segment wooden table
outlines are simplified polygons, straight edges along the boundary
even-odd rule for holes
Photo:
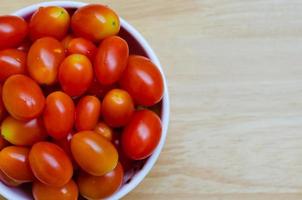
[[[151,44],[161,61],[168,80],[171,99],[171,118],[169,132],[165,147],[156,165],[144,181],[124,199],[193,199],[216,200],[297,200],[302,198],[302,2],[298,0],[184,0],[163,1],[159,0],[145,1],[138,0],[118,1],[107,0],[102,2],[107,3],[140,31]],[[6,14],[30,4],[39,0],[2,0],[0,14]],[[101,2],[97,0],[88,2]]]

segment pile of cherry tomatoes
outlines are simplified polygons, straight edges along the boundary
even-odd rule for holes
[[[162,129],[161,121],[159,117],[160,104],[163,94],[163,79],[159,70],[148,58],[138,55],[129,55],[129,48],[127,42],[119,36],[120,24],[119,18],[115,12],[106,6],[95,4],[85,6],[73,11],[68,11],[62,7],[52,6],[39,8],[28,20],[15,16],[0,16],[0,95],[0,118],[1,122],[0,153],[0,179],[4,184],[14,187],[26,184],[31,184],[34,199],[39,200],[55,199],[60,200],[75,200],[80,195],[89,199],[98,199],[108,197],[118,190],[123,181],[126,168],[131,168],[131,161],[143,160],[151,155],[159,143]]]

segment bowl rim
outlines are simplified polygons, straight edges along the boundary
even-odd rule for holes
[[[161,118],[163,127],[160,141],[157,147],[151,156],[147,160],[141,170],[133,176],[131,181],[127,184],[122,186],[118,191],[111,196],[107,198],[108,200],[119,199],[123,197],[135,188],[146,176],[151,170],[158,158],[161,151],[162,151],[167,135],[170,113],[170,104],[168,91],[167,82],[165,75],[164,75],[162,67],[158,58],[151,47],[141,34],[131,25],[127,21],[120,17],[121,25],[130,34],[134,37],[143,48],[147,55],[158,68],[163,76],[164,86],[164,93],[162,101],[162,114]],[[59,6],[67,8],[79,8],[90,3],[70,1],[51,1],[49,2],[43,2],[30,5],[20,9],[10,15],[25,16],[32,13],[40,7],[43,6]],[[19,200],[26,200],[30,199],[26,193],[18,188],[10,188],[6,186],[0,182],[0,194],[6,198],[10,199]]]

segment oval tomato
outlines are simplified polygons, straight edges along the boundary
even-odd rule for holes
[[[95,127],[94,132],[95,132],[101,135],[109,141],[112,141],[113,137],[113,132],[111,128],[106,124],[103,122],[98,122],[96,126]]]
[[[144,159],[151,155],[157,146],[160,140],[162,128],[160,119],[154,112],[147,110],[142,110],[134,113],[134,114],[129,123],[123,131],[121,141],[123,150],[127,156],[134,160],[139,160]]]
[[[98,42],[103,39],[109,36],[115,35],[119,32],[120,28],[120,23],[119,18],[115,12],[106,6],[98,4],[91,4],[82,7],[78,9],[73,15],[71,19],[71,26],[75,34],[81,37],[86,38],[95,42]]]
[[[93,71],[91,63],[87,57],[83,55],[79,54],[72,54],[64,59],[64,60],[60,66],[59,71],[59,81],[61,85],[64,92],[71,96],[79,96],[86,92],[90,85],[93,79]]]
[[[4,49],[8,48],[17,47],[24,40],[28,33],[28,27],[26,22],[23,18],[16,16],[0,16],[0,49]]]
[[[29,161],[28,157],[29,153],[29,149],[25,147],[9,146],[1,150],[0,155],[0,169],[1,169],[3,173],[16,182],[20,182],[21,183],[33,181],[34,177],[29,165]]]
[[[4,183],[6,185],[11,187],[15,187],[20,185],[22,183],[18,182],[17,182],[10,178],[0,170],[0,181]]]
[[[104,98],[102,104],[102,114],[104,118],[104,121],[110,126],[114,127],[118,127],[126,125],[130,119],[134,111],[134,105],[130,96],[126,91],[119,89],[114,89],[110,91],[109,91]]]
[[[58,69],[62,61],[65,57],[64,49],[61,43],[57,40],[53,38],[49,37],[45,37],[35,41],[30,48],[28,55],[27,65],[30,76],[40,84],[50,85],[56,82],[57,78]]]
[[[29,120],[37,117],[43,112],[45,102],[45,98],[38,84],[28,77],[24,75],[18,74],[17,75],[13,75],[8,78],[5,82],[3,86],[2,93],[2,97],[5,107],[10,114],[15,118],[21,120]]]
[[[73,102],[71,98],[63,92],[58,91],[52,93],[47,96],[46,102],[46,106],[43,114],[44,124],[48,134],[54,138],[56,139],[60,139],[66,137],[71,131],[73,126],[74,120],[74,113],[75,107]]]
[[[133,99],[135,103],[145,106],[149,106],[153,105],[157,103],[162,99],[163,93],[163,79],[161,74],[158,68],[147,58],[141,56],[133,55],[129,57],[127,67],[122,76],[120,82],[122,88],[129,92]]]
[[[116,167],[118,160],[118,155],[117,151],[113,145],[102,136],[92,131],[83,131],[76,133],[73,137],[71,141],[71,150],[74,158],[81,168],[91,175],[101,176],[111,171]]]
[[[96,46],[90,41],[84,38],[74,38],[70,40],[67,45],[67,52],[70,54],[81,54],[86,56],[92,61],[93,61],[97,50]]]
[[[64,8],[56,6],[49,6],[45,7],[40,7],[32,16],[29,23],[29,28],[31,39],[34,40],[44,37],[53,37],[57,39],[62,39],[66,34],[68,30],[70,22],[70,18],[69,14]]]
[[[95,72],[97,78],[100,83],[104,85],[109,85],[114,83],[118,81],[126,67],[129,54],[129,50],[127,42],[123,39],[117,36],[112,36],[103,40],[98,49],[96,57],[94,64]]]
[[[41,182],[49,186],[62,187],[70,181],[73,174],[73,170],[71,162],[68,157],[62,149],[58,146],[52,143],[48,142],[39,142],[34,144],[31,149],[29,155],[29,161],[31,169],[37,179]]]
[[[95,127],[100,115],[101,107],[101,103],[98,98],[97,98],[94,96],[86,96],[82,98],[81,98],[76,108],[75,123],[76,127],[78,131],[85,130],[91,130]]]
[[[102,199],[108,197],[113,194],[118,190],[122,183],[124,174],[122,166],[119,162],[114,170],[105,174],[106,175],[100,176],[93,176],[83,172],[81,172],[77,180],[77,181],[79,188],[80,194],[84,197],[88,199]]]

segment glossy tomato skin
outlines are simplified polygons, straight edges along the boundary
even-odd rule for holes
[[[60,200],[77,200],[78,198],[78,189],[76,183],[72,180],[71,179],[68,183],[61,187],[51,187],[42,183],[37,181],[35,182],[34,182],[32,190],[33,196],[35,200],[55,200],[53,199]]]
[[[122,183],[124,174],[122,164],[118,163],[114,170],[105,174],[106,175],[100,176],[93,176],[88,174],[84,172],[81,172],[77,180],[77,181],[79,188],[80,194],[84,197],[88,199],[102,199],[108,197],[116,192],[120,187]]]
[[[59,75],[58,73],[60,83],[64,92],[71,96],[79,96],[86,92],[92,82],[93,78],[93,71],[91,63],[87,57],[83,55],[79,54],[72,54],[64,59],[64,60],[61,64],[59,70]]]
[[[44,126],[43,121],[41,118],[37,118],[27,121],[22,121],[12,118],[14,117],[9,116],[2,122],[1,127],[1,133],[4,138],[12,144],[16,145],[27,146],[33,145],[35,143],[41,141],[45,139],[47,135]]]
[[[102,122],[98,122],[95,127],[94,129],[94,133],[95,132],[101,135],[109,141],[111,142],[113,139],[113,131],[106,123]]]
[[[62,44],[57,40],[53,38],[49,37],[44,37],[35,41],[30,48],[28,53],[27,66],[30,76],[40,84],[52,85],[57,81],[57,77],[58,69],[61,63],[65,57],[65,52]]]
[[[158,68],[147,58],[140,56],[134,55],[130,55],[128,61],[126,69],[123,74],[120,81],[121,88],[129,92],[133,99],[135,103],[145,106],[151,106],[157,103],[162,99],[163,93],[163,79],[161,74]]]
[[[157,146],[160,140],[162,129],[160,118],[153,112],[148,110],[141,110],[135,112],[131,120],[128,124],[123,131],[121,141],[123,150],[128,157],[134,160],[139,160],[144,159],[151,155]]]
[[[49,186],[62,187],[70,181],[73,174],[73,170],[71,162],[66,154],[59,146],[49,142],[38,142],[33,145],[30,151],[29,156],[29,162],[33,173],[38,180],[43,183]]]
[[[74,158],[81,168],[89,174],[97,176],[101,176],[111,171],[116,167],[118,160],[118,155],[117,151],[113,145],[102,136],[92,131],[80,131],[74,135],[71,141],[71,150]]]
[[[101,104],[100,100],[97,97],[93,96],[86,96],[82,97],[77,105],[76,109],[75,122],[76,127],[78,131],[85,130],[93,130],[97,123],[100,115],[101,109]]]
[[[128,45],[126,41],[120,37],[116,36],[110,36],[112,37],[105,38],[101,43],[98,49],[94,64],[95,72],[97,78],[99,82],[103,85],[110,85],[118,81],[120,78],[127,65],[127,62],[129,54],[129,50]]]
[[[97,42],[109,36],[115,35],[119,32],[120,28],[120,23],[119,18],[115,12],[106,6],[98,4],[89,4],[91,5],[84,6],[78,9],[73,15],[71,21],[71,26],[75,34],[81,37],[83,37],[92,41]]]
[[[73,125],[74,121],[74,117],[75,107],[73,102],[71,98],[66,94],[62,92],[58,91],[52,93],[48,95],[46,101],[46,106],[43,115],[44,124],[48,134],[54,138],[57,139],[61,139],[65,137],[71,132]]]
[[[104,120],[109,126],[116,127],[120,127],[126,125],[129,121],[134,111],[134,105],[131,97],[126,91],[119,89],[114,89],[110,91],[109,91],[104,98],[102,104],[102,113]]]
[[[5,82],[2,89],[2,96],[3,102],[7,111],[15,118],[21,120],[29,120],[38,117],[42,112],[44,108],[45,102],[45,98],[38,84],[28,77],[24,75],[18,74],[17,75],[13,75],[8,78]]]
[[[4,81],[10,76],[14,74],[25,74],[26,70],[26,58],[27,54],[22,51],[15,49],[8,49],[0,51],[0,81]]]
[[[90,60],[91,62],[94,61],[95,56],[97,49],[97,48],[94,43],[89,40],[88,40],[84,38],[73,38],[68,42],[67,49],[68,54],[81,54],[87,56]]]
[[[53,37],[57,39],[62,39],[67,33],[69,26],[70,22],[70,18],[69,14],[64,8],[56,6],[49,6],[45,7],[40,7],[32,16],[29,23],[30,36],[32,40],[35,40],[44,37]]]
[[[0,49],[3,49],[17,47],[24,40],[28,33],[28,26],[26,22],[23,18],[16,16],[0,16]]]
[[[0,169],[1,169],[3,173],[16,182],[24,183],[25,182],[29,182],[33,181],[34,177],[29,165],[29,161],[28,157],[29,153],[29,149],[25,147],[12,146],[8,146],[1,150],[0,155]]]
[[[6,185],[11,187],[15,187],[20,185],[22,183],[20,182],[15,181],[2,172],[2,170],[0,170],[0,181]]]

